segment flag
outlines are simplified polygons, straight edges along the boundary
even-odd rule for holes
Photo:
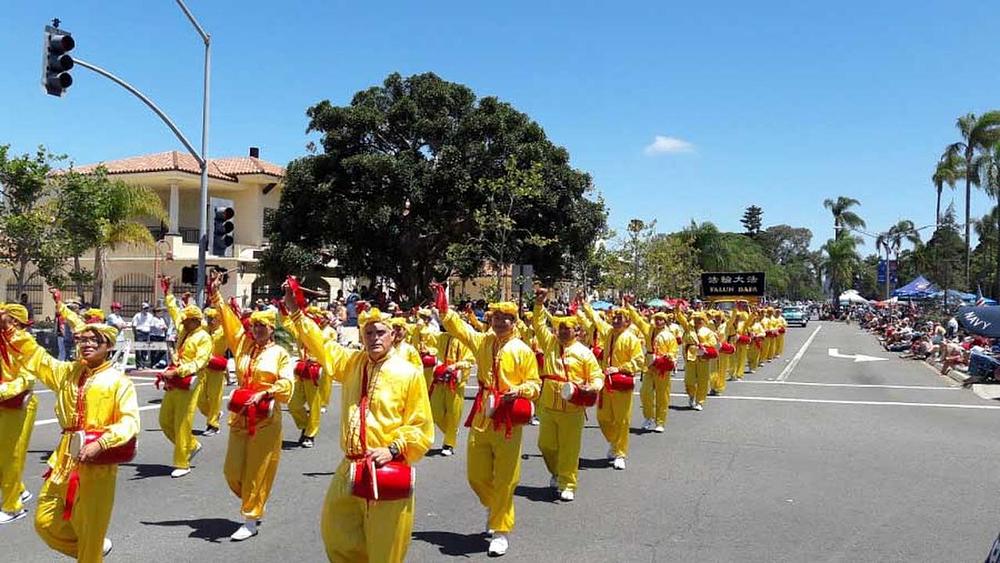
[[[975,303],[976,306],[985,306],[985,299],[982,293],[981,289],[981,285],[977,285],[977,297]]]

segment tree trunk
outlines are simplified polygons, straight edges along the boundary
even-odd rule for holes
[[[94,251],[94,274],[93,291],[91,301],[91,307],[100,308],[105,275],[105,265],[106,257],[104,248],[97,246]]]
[[[937,191],[936,202],[936,228],[940,226],[941,219],[940,208],[942,189],[938,187]]]
[[[76,288],[76,295],[82,297],[83,291],[83,284],[81,278],[81,273],[80,256],[74,256],[74,274],[76,282],[75,284]]]
[[[965,203],[965,251],[966,256],[965,265],[965,283],[966,289],[968,289],[970,278],[971,250],[970,241],[970,216],[971,194],[971,176],[973,153],[971,139],[966,150],[966,180]]]
[[[996,264],[997,268],[994,273],[995,277],[995,282],[994,299],[1000,300],[1000,192],[997,193],[997,205],[998,205],[996,217],[997,222],[996,243],[996,249],[997,247],[996,256],[997,261]]]

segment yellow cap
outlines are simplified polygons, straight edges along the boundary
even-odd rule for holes
[[[250,316],[250,323],[252,324],[256,323],[265,325],[273,329],[276,325],[277,317],[275,310],[267,309],[269,310],[257,311],[252,312]]]

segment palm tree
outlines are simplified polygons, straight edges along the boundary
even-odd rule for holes
[[[876,248],[879,253],[884,247],[886,254],[886,272],[887,280],[886,284],[887,292],[886,298],[888,298],[889,276],[889,261],[891,253],[895,255],[897,266],[899,262],[900,252],[904,241],[912,244],[915,249],[919,249],[922,241],[913,221],[907,219],[900,220],[886,232],[879,235],[876,239]]]
[[[991,111],[977,117],[973,112],[958,118],[956,123],[963,140],[948,146],[946,150],[947,156],[960,158],[964,161],[965,183],[965,251],[966,255],[965,274],[965,284],[967,288],[970,281],[971,248],[970,241],[971,219],[971,186],[978,183],[978,171],[973,162],[976,152],[992,145],[1000,139],[1000,111]]]
[[[842,289],[850,286],[855,272],[859,267],[860,259],[856,251],[856,245],[860,243],[860,238],[853,236],[844,235],[827,241],[821,249],[825,254],[823,265],[823,269],[830,281],[833,294],[834,306],[839,305],[838,299]]]
[[[824,207],[830,210],[833,215],[834,219],[835,238],[841,238],[847,235],[847,230],[866,227],[865,221],[860,218],[857,214],[850,210],[851,207],[860,206],[860,202],[856,199],[842,196],[838,196],[837,200],[826,199],[823,203]]]
[[[144,246],[152,246],[155,242],[148,228],[138,220],[145,217],[151,217],[160,221],[166,220],[167,215],[159,196],[152,190],[143,186],[131,185],[119,180],[109,181],[103,191],[101,215],[98,224],[98,236],[94,246],[94,282],[91,302],[94,307],[100,307],[106,268],[107,253],[121,245]]]
[[[983,187],[988,195],[993,198],[1000,207],[1000,142],[993,144],[989,151],[982,154],[976,158],[973,164],[977,171],[977,175],[981,181]],[[997,274],[996,278],[995,295],[1000,295],[1000,244],[998,244],[996,260]],[[1000,233],[1000,222],[999,221],[995,226]],[[1000,216],[994,217],[1000,221]]]
[[[948,185],[953,190],[959,179],[965,176],[964,169],[964,160],[960,158],[956,155],[950,154],[946,151],[939,161],[932,176],[932,181],[936,189],[936,225],[940,225],[941,209],[940,211],[941,198],[944,185]]]

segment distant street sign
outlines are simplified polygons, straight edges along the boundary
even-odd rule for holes
[[[763,296],[765,292],[765,272],[739,272],[735,273],[715,272],[701,274],[702,297],[751,296]]]

